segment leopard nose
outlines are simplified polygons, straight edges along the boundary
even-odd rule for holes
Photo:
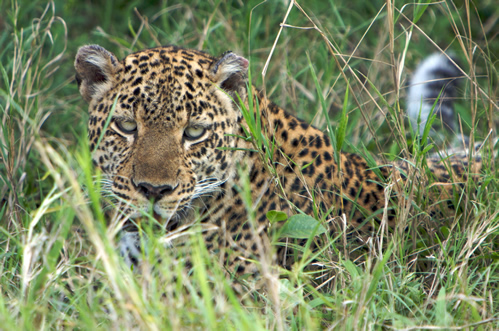
[[[152,199],[155,201],[159,200],[163,197],[170,194],[175,190],[178,185],[174,187],[170,185],[166,185],[154,186],[148,183],[138,183],[136,186],[138,191],[148,199]]]

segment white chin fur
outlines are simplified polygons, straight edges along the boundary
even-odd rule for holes
[[[157,204],[155,204],[154,207],[154,212],[158,214],[161,218],[166,219],[168,219],[172,217],[174,213],[170,211],[166,211],[163,209]]]
[[[130,267],[132,266],[137,267],[140,263],[142,259],[141,245],[140,241],[140,237],[138,232],[130,232],[122,231],[119,242],[119,248],[120,254],[123,258],[127,266]]]
[[[157,204],[155,204],[153,208],[153,211],[163,219],[167,219],[171,218],[174,214],[172,211],[166,210],[162,208]],[[131,213],[127,216],[131,219],[137,219],[143,217],[145,217],[143,216],[151,210],[148,208],[139,208],[142,210],[137,210]]]

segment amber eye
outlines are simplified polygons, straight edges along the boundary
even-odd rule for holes
[[[132,120],[122,119],[116,121],[118,127],[123,133],[128,134],[133,134],[137,129],[137,123],[134,121]]]
[[[185,129],[184,134],[185,138],[189,140],[194,140],[199,138],[203,136],[206,131],[207,130],[203,127],[199,126],[190,126]]]

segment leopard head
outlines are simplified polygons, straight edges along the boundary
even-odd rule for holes
[[[102,170],[106,177],[104,188],[121,202],[119,211],[129,217],[138,219],[146,212],[153,212],[157,220],[168,220],[189,210],[193,203],[211,195],[236,175],[236,163],[240,161],[244,152],[239,150],[242,116],[235,100],[239,97],[245,98],[246,92],[248,60],[229,52],[217,58],[202,52],[170,46],[150,49],[129,55],[120,61],[112,53],[97,45],[80,47],[75,60],[76,77],[81,95],[89,104],[89,116],[88,135],[94,163]]]

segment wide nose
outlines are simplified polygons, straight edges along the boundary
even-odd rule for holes
[[[157,201],[161,199],[161,198],[174,192],[178,185],[174,187],[170,185],[166,185],[154,186],[148,183],[137,183],[136,186],[137,190],[148,199],[153,199],[151,200]]]
[[[134,184],[134,187],[140,194],[148,199],[160,200],[161,198],[173,193],[180,183],[182,183],[183,165],[183,146],[172,127],[166,126],[160,123],[154,125],[149,123],[142,131],[137,138],[135,151],[132,155],[131,176],[131,180]]]

